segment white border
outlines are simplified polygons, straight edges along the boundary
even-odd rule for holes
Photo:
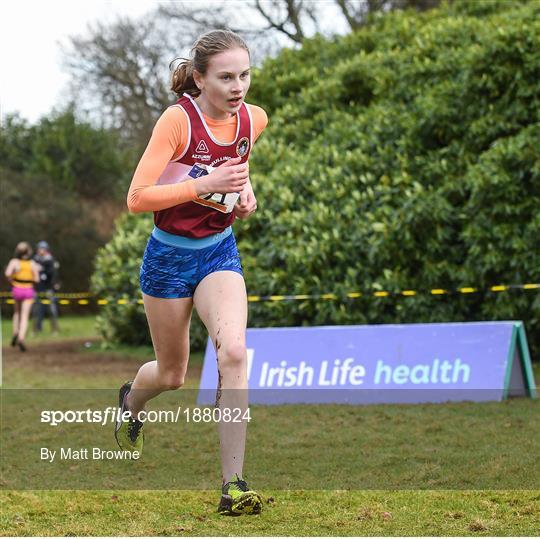
[[[177,107],[181,109],[183,111],[186,116],[188,125],[188,133],[187,142],[185,147],[180,156],[175,159],[170,161],[171,162],[177,162],[184,157],[191,143],[191,133],[192,131],[191,126],[191,122],[189,116],[189,115],[185,109],[179,104],[174,104],[176,105],[172,105],[172,107]]]

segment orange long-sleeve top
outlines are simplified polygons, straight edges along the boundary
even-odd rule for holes
[[[171,106],[165,110],[155,125],[147,147],[140,160],[133,176],[127,197],[127,203],[129,211],[135,213],[147,211],[157,211],[169,208],[197,198],[194,181],[192,179],[179,183],[167,185],[156,185],[167,164],[181,156],[189,143],[189,122],[187,114],[181,106]],[[222,143],[232,143],[235,137],[237,126],[237,118],[236,114],[225,120],[217,120],[204,115],[205,120],[214,137]],[[266,113],[261,107],[254,105],[246,104],[250,110],[253,123],[253,144],[269,122]]]

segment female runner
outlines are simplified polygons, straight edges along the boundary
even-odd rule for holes
[[[12,295],[14,300],[13,331],[11,346],[18,346],[23,353],[27,350],[24,342],[28,326],[29,319],[33,303],[36,295],[33,287],[34,283],[39,282],[39,276],[40,266],[36,262],[32,260],[32,247],[26,242],[20,242],[16,247],[13,258],[9,262],[5,270],[5,275],[12,285]]]
[[[250,58],[248,48],[242,38],[230,31],[216,30],[202,35],[193,46],[190,59],[182,61],[172,75],[172,89],[180,99],[165,111],[156,123],[151,138],[132,179],[127,201],[130,212],[153,211],[155,224],[144,254],[140,275],[141,288],[156,359],[143,365],[133,381],[122,385],[119,396],[120,409],[130,411],[131,419],[116,425],[115,435],[121,449],[141,451],[143,443],[143,423],[137,419],[147,401],[164,391],[177,389],[183,385],[189,358],[189,329],[193,305],[206,327],[217,352],[219,386],[215,404],[223,410],[247,409],[247,356],[245,338],[247,322],[247,297],[240,259],[231,226],[235,218],[246,218],[256,210],[257,204],[249,178],[248,158],[253,144],[268,123],[266,113],[259,107],[244,102],[250,83]],[[242,479],[247,422],[219,422],[222,475],[222,494],[218,509],[221,514],[232,515],[261,513],[262,500]]]

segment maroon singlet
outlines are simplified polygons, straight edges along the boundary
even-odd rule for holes
[[[191,96],[185,94],[176,104],[182,107],[188,116],[189,134],[189,143],[185,152],[169,165],[179,164],[192,166],[196,164],[204,164],[216,167],[231,158],[242,157],[241,163],[247,162],[251,150],[253,137],[251,113],[244,102],[237,113],[237,130],[235,140],[229,144],[220,143],[213,136],[205,121],[201,111]],[[192,238],[200,238],[221,232],[233,223],[235,217],[233,212],[226,214],[193,201],[189,201],[164,210],[154,212],[154,223],[160,229],[170,233]]]

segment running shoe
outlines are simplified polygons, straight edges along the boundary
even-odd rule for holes
[[[14,334],[11,341],[11,346],[14,347],[17,345],[18,339],[18,334]]]
[[[238,516],[244,514],[257,514],[261,513],[262,507],[262,500],[259,494],[249,488],[246,482],[238,477],[237,473],[231,480],[222,486],[222,494],[218,509],[219,514],[230,516]]]
[[[132,381],[128,381],[120,388],[119,395],[119,399],[120,417],[115,426],[115,437],[117,442],[121,449],[128,451],[138,451],[140,457],[142,452],[144,439],[143,426],[143,422],[130,416],[128,420],[122,420],[122,416],[127,409],[126,402],[126,397],[131,389]]]

